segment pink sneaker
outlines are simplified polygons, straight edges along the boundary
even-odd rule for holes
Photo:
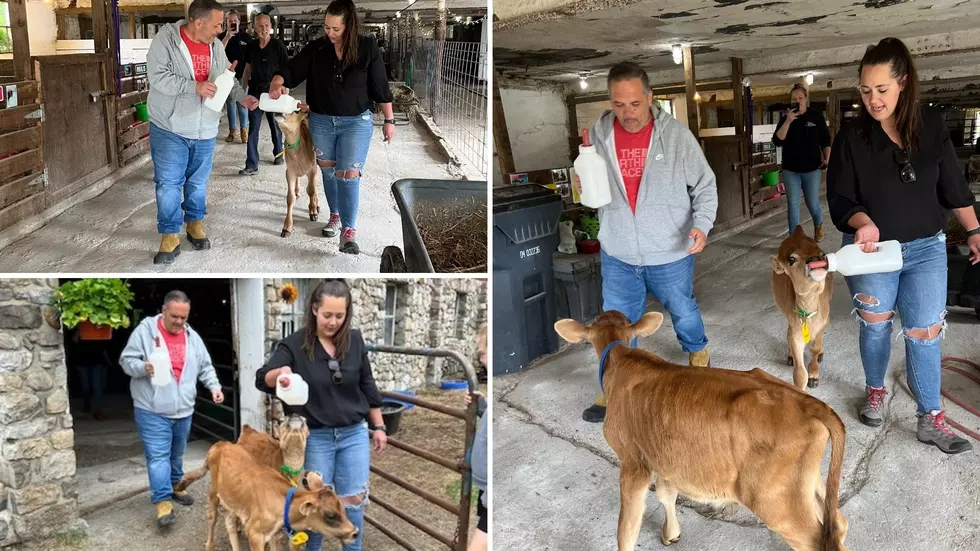
[[[332,237],[336,236],[339,232],[341,228],[341,221],[339,213],[331,213],[330,218],[326,226],[322,228],[321,232],[324,237]]]
[[[359,247],[355,241],[356,235],[356,230],[353,228],[347,228],[343,230],[340,240],[340,251],[344,253],[357,255],[359,253]]]

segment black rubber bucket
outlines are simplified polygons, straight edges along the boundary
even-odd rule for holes
[[[406,409],[405,404],[390,400],[383,400],[381,409],[384,424],[387,429],[387,434],[390,436],[397,433],[400,423],[402,415]]]

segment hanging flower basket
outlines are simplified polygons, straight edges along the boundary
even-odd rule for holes
[[[79,339],[87,341],[106,341],[111,340],[112,334],[112,327],[106,324],[100,325],[96,325],[86,320],[79,323],[78,327]]]

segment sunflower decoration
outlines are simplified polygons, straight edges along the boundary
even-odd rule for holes
[[[279,295],[281,299],[287,304],[293,304],[298,298],[298,289],[294,284],[290,283],[286,283],[279,289]]]

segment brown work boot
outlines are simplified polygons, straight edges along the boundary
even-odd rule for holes
[[[248,138],[248,129],[246,128],[242,128],[240,134],[241,142],[246,145]]]
[[[600,394],[593,405],[583,411],[583,420],[590,423],[602,423],[605,417],[607,406],[607,402],[604,394]]]
[[[693,367],[710,367],[710,359],[709,354],[706,348],[700,351],[694,352],[689,354],[689,365]]]
[[[154,264],[172,264],[180,253],[179,238],[178,234],[163,234],[161,237],[161,242],[160,249],[153,259]]]
[[[238,130],[233,128],[229,130],[229,134],[225,139],[226,144],[227,143],[231,143],[235,141],[237,132],[235,131]]]
[[[185,490],[180,491],[174,490],[172,493],[172,500],[184,506],[190,506],[194,504],[194,500],[192,496]]]
[[[175,520],[175,516],[172,504],[169,500],[167,501],[163,501],[156,504],[156,508],[157,522],[160,527],[165,527],[171,525]]]
[[[823,241],[824,237],[823,225],[814,225],[814,240],[819,243]]]
[[[187,237],[195,250],[204,250],[212,248],[210,242],[206,235],[203,220],[199,220],[195,221],[188,221],[186,227]]]

